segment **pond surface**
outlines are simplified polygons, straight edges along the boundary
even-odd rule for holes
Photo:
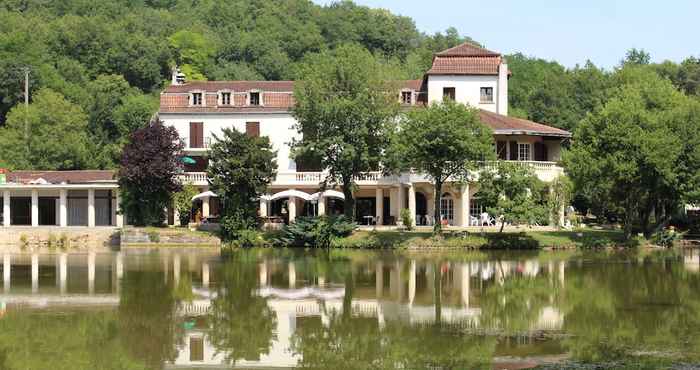
[[[173,369],[286,368],[299,367],[325,369],[516,369],[551,363],[645,364],[648,369],[700,363],[700,258],[697,250],[648,252],[582,253],[576,252],[440,253],[274,250],[244,250],[225,256],[206,250],[155,251],[131,250],[111,253],[2,255],[3,286],[0,292],[0,369]]]

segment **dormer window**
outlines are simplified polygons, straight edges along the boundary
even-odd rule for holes
[[[231,92],[224,91],[226,92],[220,92],[219,95],[219,105],[231,105]]]
[[[401,104],[406,105],[412,105],[413,101],[413,92],[409,90],[406,90],[401,92]]]
[[[481,87],[480,90],[480,102],[483,103],[492,103],[494,102],[493,95],[493,87]]]
[[[260,92],[251,91],[249,94],[249,105],[254,106],[259,106],[261,102],[260,97]]]
[[[203,93],[201,92],[192,92],[190,98],[190,102],[192,106],[202,106],[203,104]]]

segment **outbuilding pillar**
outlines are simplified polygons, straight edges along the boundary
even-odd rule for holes
[[[375,203],[376,201],[375,210],[375,214],[376,218],[375,219],[377,227],[383,223],[383,190],[382,188],[378,188],[376,189],[375,198]]]
[[[67,190],[65,189],[61,189],[59,193],[59,226],[62,227],[66,227],[67,225]]]
[[[295,222],[294,221],[296,217],[296,197],[290,196],[288,200],[288,215],[289,223]]]
[[[5,190],[3,193],[3,226],[5,227],[9,227],[11,223],[10,224],[11,216],[11,195],[9,190]]]
[[[39,217],[38,194],[38,190],[34,189],[31,192],[31,226],[36,228],[39,224]]]
[[[470,213],[469,184],[465,183],[461,188],[460,207],[460,226],[465,227],[470,226]]]
[[[410,226],[415,226],[416,212],[416,203],[415,188],[412,184],[408,186],[408,207],[411,215],[412,221],[411,219],[412,225]]]
[[[88,189],[88,227],[95,227],[95,190],[93,189]]]

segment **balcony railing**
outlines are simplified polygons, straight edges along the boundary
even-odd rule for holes
[[[177,176],[182,184],[188,183],[194,185],[207,185],[208,183],[207,176],[206,172],[185,172]]]
[[[211,144],[211,137],[204,137],[200,146],[195,144],[194,147],[188,137],[184,137],[183,140],[185,144],[185,149],[188,150],[202,150],[210,148]]]
[[[356,177],[355,181],[360,185],[389,184],[400,182],[418,182],[429,181],[428,177],[419,173],[403,174],[401,176],[391,175],[387,176],[380,172],[376,171],[361,175]],[[326,179],[328,172],[279,172],[273,184],[278,185],[317,185]],[[556,162],[530,161],[506,161],[508,162],[523,166],[529,166],[533,169],[536,176],[543,181],[550,181],[557,177],[563,173],[563,168],[559,167]],[[184,183],[190,183],[196,185],[208,185],[206,172],[187,172],[180,175],[180,180]],[[495,169],[496,162],[489,162],[484,164],[485,169]]]

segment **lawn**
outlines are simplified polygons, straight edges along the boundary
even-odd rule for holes
[[[626,245],[621,231],[607,230],[586,230],[584,231],[544,231],[506,232],[500,233],[496,232],[472,233],[459,232],[447,233],[441,238],[436,238],[430,232],[416,231],[357,231],[348,237],[336,240],[333,246],[343,248],[414,248],[418,249],[441,248],[504,249],[572,248],[581,248],[604,247]]]

